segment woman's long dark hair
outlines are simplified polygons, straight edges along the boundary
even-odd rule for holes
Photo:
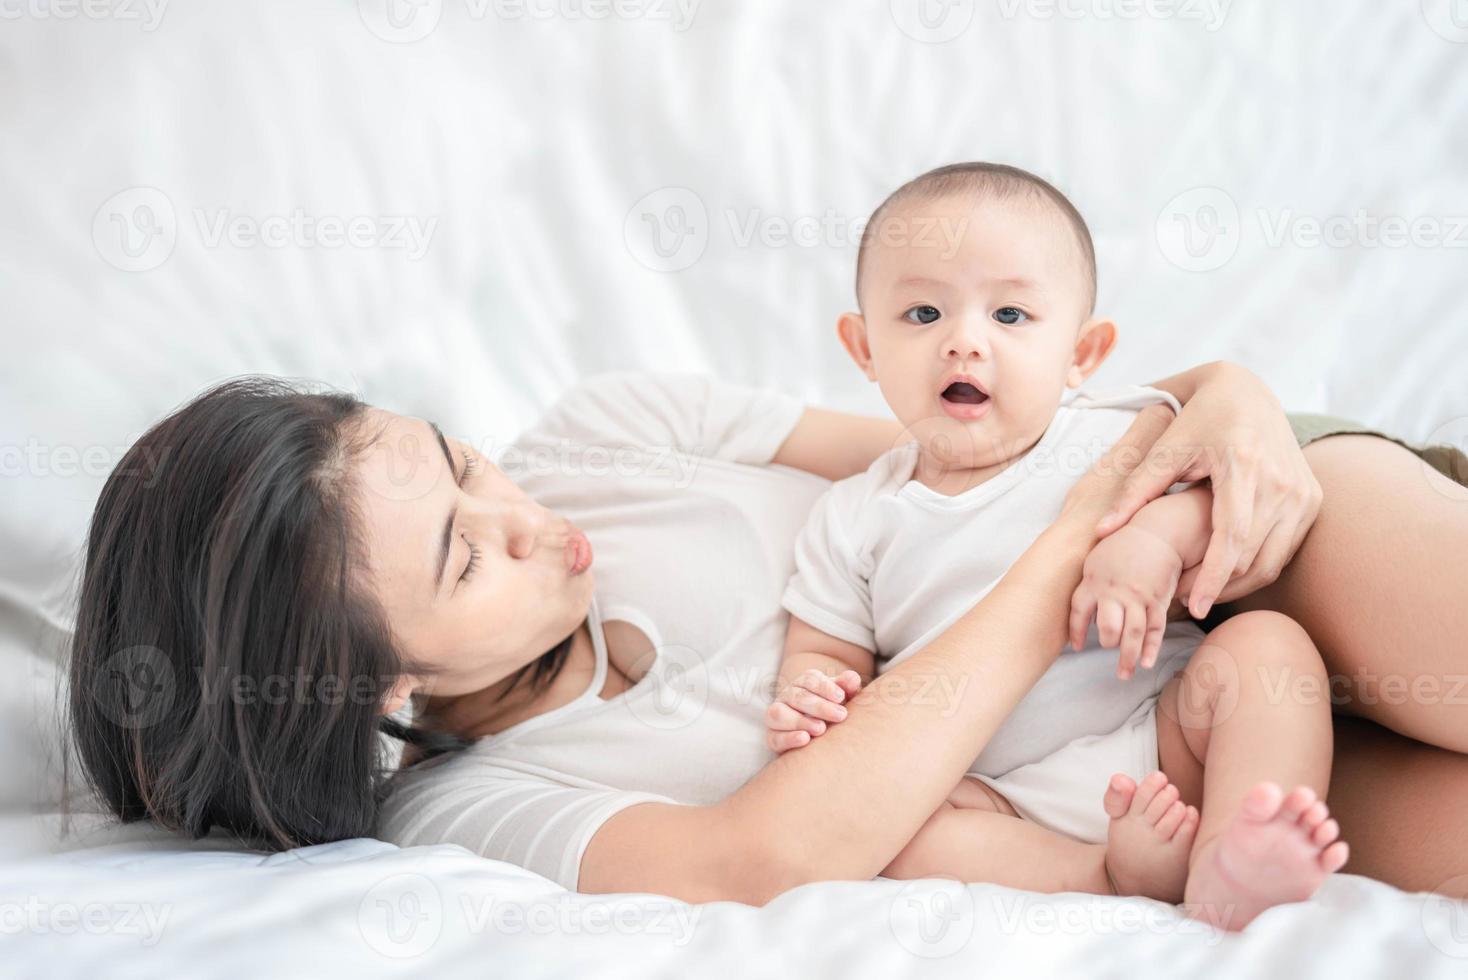
[[[148,819],[195,838],[221,827],[253,843],[279,849],[371,834],[390,761],[382,733],[405,739],[427,756],[465,747],[470,740],[402,725],[380,715],[385,694],[407,665],[395,646],[384,611],[362,583],[363,545],[353,501],[352,462],[375,437],[363,424],[366,405],[354,396],[265,376],[245,376],[215,385],[156,424],[130,448],[102,488],[89,528],[71,655],[69,706],[73,743],[91,785],[122,821]],[[528,676],[533,689],[549,684],[565,661],[567,641],[519,671],[510,689]]]

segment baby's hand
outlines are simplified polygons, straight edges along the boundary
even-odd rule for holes
[[[808,744],[811,739],[824,733],[828,724],[838,723],[846,718],[847,709],[842,705],[861,689],[861,677],[855,670],[846,670],[832,677],[815,668],[810,668],[799,674],[776,698],[767,711],[767,746],[778,754]]]
[[[1139,659],[1143,668],[1151,668],[1156,662],[1167,620],[1167,613],[1181,574],[1182,559],[1174,548],[1152,532],[1128,525],[1098,543],[1085,560],[1083,578],[1073,596],[1070,619],[1071,644],[1080,651],[1094,616],[1101,644],[1108,648],[1120,647],[1118,678],[1131,679]]]

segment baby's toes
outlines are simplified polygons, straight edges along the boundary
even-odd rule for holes
[[[1130,807],[1130,813],[1134,816],[1142,816],[1155,798],[1159,791],[1170,785],[1165,774],[1158,770],[1149,774],[1136,787]]]
[[[1161,840],[1168,842],[1180,827],[1187,813],[1188,807],[1179,800],[1175,800],[1166,810],[1154,826],[1154,831]]]
[[[1280,816],[1284,819],[1294,821],[1299,820],[1318,800],[1314,790],[1307,786],[1297,786],[1286,795],[1280,806]]]
[[[1339,824],[1333,819],[1326,819],[1312,830],[1310,838],[1312,845],[1318,848],[1324,848],[1339,837]]]
[[[1319,866],[1327,873],[1334,873],[1340,870],[1347,862],[1349,855],[1349,851],[1347,843],[1343,841],[1336,841],[1319,854]]]
[[[1298,821],[1301,828],[1309,834],[1329,817],[1329,812],[1325,802],[1318,799],[1301,814]]]
[[[1160,821],[1174,803],[1178,802],[1180,794],[1177,788],[1174,784],[1169,783],[1156,793],[1144,814],[1146,820],[1154,825]]]
[[[1190,851],[1192,847],[1192,843],[1200,824],[1200,814],[1196,807],[1188,805],[1182,822],[1172,839],[1172,843],[1179,845],[1185,850]]]
[[[1111,777],[1103,798],[1103,806],[1108,816],[1115,820],[1125,815],[1132,802],[1137,786],[1131,778],[1121,773],[1116,773]]]

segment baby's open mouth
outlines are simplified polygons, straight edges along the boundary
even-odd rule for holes
[[[941,397],[946,401],[953,403],[971,405],[978,405],[988,400],[989,395],[968,382],[956,381],[943,390]]]

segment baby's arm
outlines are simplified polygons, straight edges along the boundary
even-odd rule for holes
[[[767,711],[767,744],[777,754],[807,744],[811,739],[824,733],[827,724],[839,722],[846,717],[845,703],[873,678],[875,667],[875,654],[861,646],[836,638],[792,615],[776,686],[776,698]]]
[[[1178,493],[1166,495],[1144,506],[1125,526],[1096,545],[1086,559],[1082,580],[1073,597],[1070,624],[1071,645],[1079,651],[1094,616],[1101,643],[1107,647],[1121,647],[1118,677],[1130,679],[1139,660],[1143,667],[1152,668],[1159,652],[1169,610],[1181,573],[1202,561],[1211,533],[1211,491],[1198,485]]]

